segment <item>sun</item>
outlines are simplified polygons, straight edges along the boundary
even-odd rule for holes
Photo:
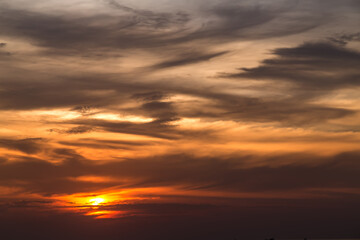
[[[105,199],[104,198],[96,197],[98,198],[94,198],[89,200],[90,204],[96,206],[101,204],[105,202]]]

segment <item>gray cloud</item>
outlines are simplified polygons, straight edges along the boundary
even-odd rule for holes
[[[155,12],[148,10],[140,10],[136,9],[123,5],[118,2],[114,0],[106,0],[105,2],[110,6],[119,10],[129,13],[133,14],[136,20],[136,25],[140,25],[152,27],[156,29],[160,28],[164,29],[178,25],[183,25],[187,23],[190,19],[189,15],[183,12],[171,13],[161,13]]]
[[[332,237],[354,237],[359,219],[360,162],[360,153],[356,150],[357,133],[336,131],[360,131],[349,118],[359,113],[354,103],[359,99],[345,92],[346,102],[334,94],[337,90],[352,89],[354,93],[360,86],[360,53],[354,49],[358,46],[359,0],[306,0],[238,1],[198,0],[177,2],[175,7],[174,1],[161,1],[165,6],[144,7],[147,3],[136,1],[127,6],[115,0],[75,1],[68,4],[45,0],[38,3],[10,0],[0,0],[0,111],[6,116],[1,120],[6,124],[16,118],[16,122],[0,136],[0,147],[3,151],[0,161],[0,187],[3,192],[0,201],[0,227],[5,238],[50,239],[130,239],[232,239],[237,231],[272,232],[277,228],[285,239],[295,232],[310,233],[303,226],[310,226],[320,234],[311,237],[325,238],[336,232]],[[143,203],[136,199],[135,203],[98,206],[98,210],[127,211],[122,218],[91,221],[93,216],[81,216],[83,209],[79,208],[75,214],[63,211],[51,201],[36,200],[37,193],[40,198],[78,193],[93,195],[105,191],[150,187],[173,187],[182,191],[176,192],[138,194],[160,204]],[[239,62],[251,66],[213,77],[213,72],[231,68]],[[73,111],[79,117],[69,118],[50,114],[57,109]],[[253,193],[256,199],[224,197],[219,194],[227,194]],[[7,137],[19,133],[19,121],[25,125],[40,126],[21,133],[23,137]],[[256,68],[253,63],[271,46],[277,46]],[[134,116],[153,119],[146,122],[121,120],[123,116]],[[296,151],[287,146],[299,146],[313,152],[279,153],[274,151]],[[256,148],[257,153],[234,152],[258,144],[266,148]],[[201,119],[194,124],[176,125],[178,121],[187,118]],[[96,114],[118,114],[118,120],[96,118]],[[326,143],[331,147],[338,143],[336,147],[325,153],[315,148],[319,143],[323,150]],[[103,181],[88,181],[84,176],[105,177]],[[205,192],[213,195],[193,196],[186,191]],[[51,113],[45,116],[36,111],[27,119],[32,110],[41,110]],[[271,236],[258,235],[253,238],[243,237],[239,239],[263,239]],[[241,133],[243,125],[250,134],[242,139]],[[93,151],[99,160],[85,158]],[[27,134],[45,136],[50,139],[32,137]],[[135,141],[121,134],[132,134]],[[89,131],[94,138],[84,138]],[[343,107],[333,103],[340,99]],[[274,197],[279,199],[264,199],[260,196]],[[201,68],[211,61],[208,69]],[[319,43],[319,38],[328,40]]]
[[[0,147],[5,148],[12,150],[15,150],[23,152],[29,154],[34,154],[38,153],[42,151],[44,147],[44,139],[40,138],[28,138],[24,139],[0,139]]]
[[[355,69],[359,62],[359,54],[352,50],[325,43],[309,43],[297,47],[274,49],[275,58],[265,60],[258,68],[243,68],[241,72],[228,76],[233,77],[283,81],[294,85],[290,92],[292,97],[285,99],[267,99],[260,97],[248,97],[222,93],[209,88],[198,90],[198,86],[182,86],[181,80],[156,82],[148,81],[148,77],[139,73],[131,76],[121,75],[96,75],[76,77],[52,76],[51,81],[44,80],[49,78],[30,71],[24,71],[22,76],[11,74],[0,83],[2,89],[0,108],[5,109],[29,109],[86,106],[113,109],[117,105],[117,111],[138,114],[156,119],[150,126],[158,125],[163,128],[166,123],[185,117],[202,117],[210,119],[224,119],[254,121],[274,121],[289,125],[313,124],[330,119],[339,118],[353,114],[352,110],[314,105],[306,102],[309,97],[318,96],[339,87],[357,86],[359,73]],[[211,41],[202,50],[188,55],[181,53],[183,48],[177,44],[204,39],[222,39],[227,38],[236,41],[243,39],[259,39],[289,34],[301,31],[291,24],[306,23],[304,29],[320,24],[326,16],[313,14],[319,21],[306,17],[310,24],[305,21],[301,5],[290,2],[282,6],[273,6],[266,8],[260,5],[232,4],[211,5],[206,12],[210,22],[197,30],[174,35],[189,19],[177,20],[177,14],[163,14],[129,8],[114,1],[107,2],[125,13],[136,16],[135,19],[120,15],[114,22],[113,16],[103,15],[73,18],[4,8],[1,15],[2,28],[7,35],[29,39],[36,44],[58,51],[80,51],[97,49],[101,52],[123,48],[144,48],[168,45],[173,45],[172,57],[165,61],[151,65],[157,70],[202,62],[223,55],[227,51],[211,53],[208,49],[211,45]],[[142,94],[156,92],[168,95],[183,94],[207,99],[207,104],[195,102],[185,107],[182,103],[168,101],[159,96],[148,97],[148,102],[138,103],[136,107],[130,108],[119,107],[119,103],[136,101]],[[112,130],[133,128],[132,132],[144,132],[143,127],[138,124],[102,122],[96,122],[104,129]],[[164,26],[159,22],[164,22],[164,17],[171,26],[169,31],[150,31]],[[106,26],[93,24],[93,22],[109,22]],[[322,73],[330,66],[332,75]],[[89,127],[96,127],[93,120]],[[137,83],[130,80],[138,77]],[[105,125],[118,127],[104,128]],[[31,80],[31,85],[23,84]],[[354,38],[349,35],[347,39]]]
[[[6,51],[1,50],[4,49],[7,45],[7,43],[4,43],[0,42],[0,60],[4,57],[6,60],[7,58],[7,57],[11,56],[11,53]]]
[[[0,180],[2,184],[16,180],[26,181],[25,190],[45,194],[68,193],[82,191],[92,191],[106,187],[114,186],[123,187],[148,187],[177,185],[189,188],[233,191],[240,192],[283,191],[295,191],[322,188],[360,188],[358,171],[360,167],[358,163],[359,153],[355,152],[342,153],[331,157],[321,157],[313,155],[300,153],[285,155],[276,155],[265,157],[253,155],[240,155],[228,158],[216,158],[212,157],[198,158],[188,155],[174,155],[156,156],[152,158],[123,160],[119,162],[110,161],[96,162],[86,160],[74,152],[64,149],[57,149],[56,153],[68,158],[61,164],[55,164],[33,158],[21,161],[1,163],[0,173]],[[73,183],[68,177],[76,177],[86,175],[95,175],[115,177],[119,179],[119,182],[103,183],[89,183],[83,182]],[[255,160],[265,162],[283,162],[291,157],[292,163],[275,167],[267,165],[258,167],[242,167],[244,163]],[[308,162],[317,162],[316,166],[305,164],[304,159]],[[131,183],[122,181],[122,179],[134,179]]]
[[[360,62],[360,53],[356,51],[324,42],[322,43],[308,43],[292,48],[279,48],[272,51],[274,58],[264,60],[260,66],[253,68],[242,68],[242,72],[235,74],[230,74],[229,77],[248,78],[259,80],[280,81],[291,83],[296,87],[296,91],[315,91],[309,94],[317,95],[322,92],[326,93],[329,91],[341,88],[351,87],[360,85],[360,73],[356,67]]]
[[[60,141],[59,143],[63,145],[75,147],[85,147],[97,149],[133,149],[133,148],[146,146],[155,145],[159,143],[153,140],[151,141],[137,141],[115,140],[103,140],[95,139],[83,138],[75,142],[69,141]]]
[[[134,94],[133,97],[135,99],[146,101],[157,101],[167,99],[169,97],[166,93],[162,92],[156,92],[152,91],[154,92],[150,92],[138,93]]]
[[[296,1],[284,1],[284,2],[265,5],[250,3],[252,4],[234,4],[234,2],[227,2],[208,8],[206,13],[210,20],[206,21],[201,28],[186,36],[181,37],[180,40],[190,40],[202,39],[219,41],[235,41],[267,39],[269,38],[287,36],[308,31],[322,25],[326,22],[330,20],[331,16],[318,9],[306,10]]]
[[[78,127],[73,127],[69,129],[65,130],[59,129],[50,129],[47,131],[54,132],[55,132],[63,134],[79,134],[91,132],[93,129],[89,127],[83,126],[76,126]]]
[[[303,72],[303,66],[319,71],[324,63],[316,57],[307,56],[304,52],[301,65],[295,62],[299,61],[298,57],[287,56],[293,53],[284,52],[279,51],[284,57],[264,61],[265,71],[263,66],[237,74],[229,75],[233,77],[260,78],[273,80],[277,76],[283,81],[289,81],[302,86],[288,92],[294,95],[284,99],[270,99],[258,97],[250,97],[227,93],[222,93],[217,89],[200,87],[195,84],[184,86],[180,80],[147,82],[144,76],[139,75],[139,81],[132,82],[130,76],[120,74],[116,76],[106,74],[75,76],[54,76],[50,81],[46,81],[45,76],[29,71],[22,72],[11,75],[0,82],[2,93],[0,97],[0,109],[43,109],[68,107],[83,114],[81,118],[68,124],[75,124],[81,128],[59,129],[55,131],[66,133],[85,132],[91,129],[102,129],[108,131],[142,134],[154,136],[173,137],[190,133],[181,133],[166,123],[186,117],[212,119],[266,122],[279,122],[285,125],[311,125],[320,123],[329,119],[339,118],[353,114],[353,110],[311,104],[304,101],[304,96],[312,96],[328,89],[333,89],[337,86],[349,86],[357,83],[355,75],[347,81],[341,82],[339,77],[333,76],[333,80],[323,87],[326,76],[321,75],[318,79],[307,72]],[[124,113],[154,118],[154,123],[139,123],[86,120],[85,118],[104,109]],[[189,101],[185,102],[171,101],[170,96],[180,94],[201,98],[207,101]],[[338,64],[344,64],[350,69],[357,61],[357,55],[346,52],[349,59]],[[133,103],[134,107],[121,106],[122,103]],[[320,63],[317,65],[313,64],[313,59]],[[169,133],[161,133],[165,129],[169,130]],[[340,68],[334,67],[331,71],[336,71]],[[86,109],[94,109],[93,113]],[[303,77],[309,75],[309,80]],[[27,84],[30,80],[32,84]],[[339,72],[343,74],[351,74]]]
[[[169,33],[162,33],[160,27],[176,28],[180,24],[184,24],[187,20],[186,15],[174,14],[162,14],[158,15],[154,13],[145,19],[127,15],[115,17],[104,15],[97,15],[89,17],[78,17],[74,19],[70,16],[62,16],[52,15],[21,10],[7,9],[1,9],[0,16],[1,23],[0,26],[1,31],[9,36],[13,36],[29,40],[34,44],[49,48],[48,52],[63,54],[84,54],[88,55],[89,53],[83,51],[100,50],[101,54],[105,54],[110,49],[139,48],[156,47],[165,44],[171,36],[179,30],[174,29]],[[102,26],[93,23],[106,22]],[[160,28],[157,32],[154,28]]]
[[[164,119],[158,119],[152,122],[146,123],[136,123],[124,121],[117,121],[97,120],[93,119],[85,120],[75,120],[68,122],[63,122],[70,124],[80,124],[86,128],[91,127],[96,127],[100,130],[111,132],[120,133],[124,133],[138,135],[147,136],[164,139],[178,139],[184,136],[186,132],[176,130],[174,126],[166,124],[168,122],[174,120],[166,118]]]
[[[353,33],[351,34],[343,34],[332,37],[329,37],[328,39],[333,42],[340,45],[344,46],[348,44],[349,42],[354,41],[360,41],[360,33]]]
[[[219,52],[215,53],[205,54],[193,52],[186,54],[184,54],[176,58],[161,62],[150,67],[150,68],[159,69],[169,68],[181,66],[198,63],[205,61],[207,61],[213,59],[213,58],[221,56],[227,53],[228,52],[224,51],[223,52]]]
[[[84,56],[101,56],[111,52],[115,49],[161,47],[207,39],[211,40],[234,41],[254,39],[260,39],[283,36],[304,32],[320,25],[328,18],[327,14],[316,12],[309,14],[291,1],[278,6],[263,7],[259,5],[223,4],[209,7],[207,11],[198,16],[205,16],[200,27],[191,22],[194,17],[182,12],[168,13],[155,12],[147,10],[139,10],[124,6],[115,1],[105,1],[111,6],[120,10],[123,14],[118,16],[104,15],[83,16],[55,15],[29,11],[3,8],[0,13],[0,28],[4,34],[25,39],[33,43],[47,48],[48,52],[60,54],[80,54]]]

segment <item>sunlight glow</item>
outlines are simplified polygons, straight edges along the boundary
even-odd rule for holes
[[[60,119],[75,119],[82,116],[81,115],[81,114],[77,112],[66,109],[58,109],[54,110],[40,110],[24,111],[20,111],[19,114],[25,118],[42,117]]]
[[[91,118],[98,119],[112,121],[126,121],[133,122],[144,123],[153,121],[153,119],[151,118],[147,118],[139,116],[129,115],[122,115],[110,113],[101,113],[97,114],[94,114]]]
[[[99,198],[94,198],[89,200],[90,204],[96,206],[101,204],[105,202],[105,199],[103,198],[97,197]]]
[[[92,211],[85,214],[87,216],[92,216],[98,219],[114,218],[118,218],[120,217],[127,212],[123,211]]]

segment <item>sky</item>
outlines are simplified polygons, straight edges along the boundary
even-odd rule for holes
[[[359,238],[360,199],[360,0],[92,0],[0,0],[0,231],[8,239],[86,239],[169,240],[198,239],[217,240],[281,238]]]

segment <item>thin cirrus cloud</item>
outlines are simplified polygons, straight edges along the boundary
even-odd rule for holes
[[[184,13],[160,13],[133,9],[119,4],[114,1],[107,1],[113,6],[126,13],[119,16],[104,15],[82,16],[66,16],[53,15],[45,13],[5,8],[1,12],[1,27],[7,35],[31,39],[34,44],[52,49],[56,52],[65,54],[74,50],[94,50],[99,49],[103,52],[112,49],[162,47],[167,44],[181,44],[203,39],[218,39],[230,41],[240,38],[242,40],[267,38],[283,36],[300,33],[321,25],[329,16],[317,8],[307,16],[298,16],[302,6],[294,1],[289,1],[283,5],[265,7],[259,6],[228,4],[214,6],[204,13],[211,16],[202,20],[203,24],[200,28],[193,24],[188,27],[192,30],[187,30],[186,24],[192,19]],[[163,28],[170,29],[165,32]]]

